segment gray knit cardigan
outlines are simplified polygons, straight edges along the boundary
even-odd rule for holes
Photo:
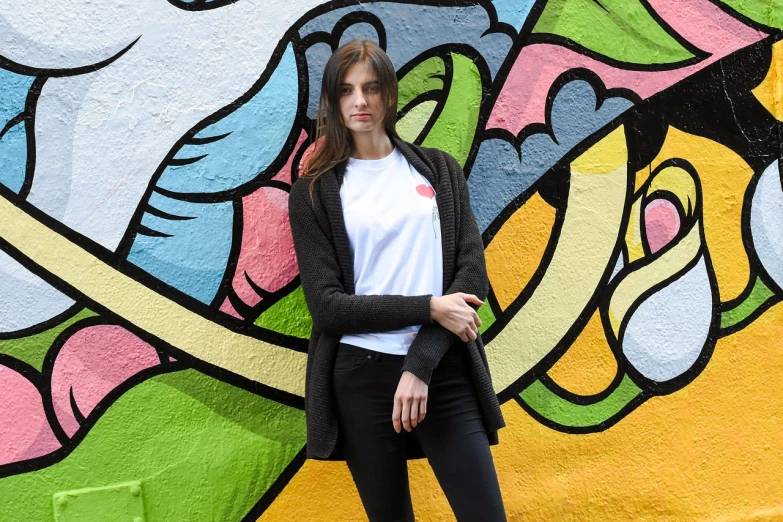
[[[313,327],[308,347],[305,383],[305,405],[307,432],[306,458],[325,460],[343,460],[338,443],[338,427],[332,387],[332,371],[338,345],[342,334],[387,331],[414,325],[422,325],[404,360],[402,371],[408,370],[428,384],[434,369],[452,344],[461,343],[468,354],[472,375],[490,444],[498,444],[497,430],[505,424],[492,383],[482,340],[462,342],[459,337],[432,320],[430,312],[430,295],[409,296],[395,295],[355,295],[352,260],[339,191],[346,167],[343,162],[317,179],[311,200],[309,192],[310,178],[300,178],[293,183],[289,197],[289,217],[304,296],[313,320]],[[488,287],[483,242],[470,205],[468,188],[462,169],[452,156],[437,149],[420,147],[392,137],[393,143],[415,169],[425,177],[435,189],[440,218],[443,258],[443,295],[461,292],[474,294],[481,300],[487,299]],[[408,459],[424,457],[419,445],[415,445],[407,450]]]

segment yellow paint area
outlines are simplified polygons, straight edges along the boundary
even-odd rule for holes
[[[112,267],[18,208],[4,197],[0,197],[0,236],[29,259],[91,300],[172,346],[208,363],[265,385],[303,397],[306,354],[284,348],[232,331],[189,310]]]
[[[657,191],[667,191],[677,197],[687,216],[691,216],[697,201],[697,195],[695,183],[690,174],[685,170],[679,167],[670,166],[661,170],[651,181],[646,193],[650,195]]]
[[[596,310],[583,330],[564,354],[547,373],[560,386],[573,393],[586,396],[597,394],[607,389],[617,373],[617,363],[606,338],[599,312]]]
[[[779,121],[783,121],[783,41],[779,41],[772,45],[772,55],[770,67],[764,79],[752,92],[761,104]]]
[[[641,196],[638,196],[630,208],[629,219],[625,234],[625,241],[628,254],[628,262],[630,263],[642,258],[645,254],[641,233]]]
[[[718,282],[721,301],[727,301],[739,295],[749,281],[749,261],[742,242],[741,217],[744,195],[753,172],[749,165],[737,154],[730,149],[712,140],[683,132],[670,126],[662,148],[652,163],[653,169],[668,159],[681,158],[690,162],[697,171],[702,190],[703,218],[705,237]]]
[[[539,194],[535,193],[506,221],[485,250],[486,263],[489,279],[499,306],[504,310],[519,296],[538,268],[550,238],[555,221],[555,209],[543,200]]]
[[[609,172],[613,172],[626,166],[628,158],[624,128],[624,126],[620,126],[605,137],[595,144],[586,152],[574,160],[571,165],[571,170],[583,175],[595,175],[604,176]]]
[[[485,348],[497,391],[505,389],[528,371],[553,349],[578,318],[593,295],[607,267],[610,263],[620,230],[625,204],[628,180],[627,157],[624,129],[621,125],[605,137],[572,163],[568,201],[563,223],[551,261],[543,277],[528,301]]]
[[[499,432],[500,444],[492,449],[509,520],[554,521],[616,520],[685,521],[716,520],[715,513],[722,514],[720,520],[781,520],[783,509],[780,485],[783,480],[783,432],[780,428],[783,405],[783,360],[779,345],[783,334],[783,303],[772,308],[745,329],[719,341],[708,367],[693,383],[670,395],[651,399],[606,432],[575,436],[548,429],[527,415],[513,400],[501,406],[508,426]],[[261,520],[266,522],[295,520],[300,522],[366,520],[345,464],[308,462],[278,497]],[[425,463],[411,463],[411,491],[418,521],[454,520],[436,481]]]
[[[638,193],[640,189],[649,178],[651,174],[651,169],[649,165],[648,166],[636,172],[634,188],[634,194]]]
[[[308,522],[352,522],[367,521],[359,496],[347,466],[344,462],[329,462],[308,460],[271,505],[258,520],[260,522],[287,521]],[[448,502],[439,485],[432,469],[425,458],[408,461],[409,480],[411,485],[411,497],[416,520],[455,521]]]

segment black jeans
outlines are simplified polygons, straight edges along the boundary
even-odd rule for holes
[[[409,487],[405,449],[412,436],[416,438],[431,466],[459,522],[493,522],[506,520],[496,473],[478,403],[471,380],[466,356],[457,345],[450,349],[433,372],[428,392],[426,418],[410,432],[395,433],[392,422],[393,400],[400,378],[404,356],[387,354],[341,343],[336,358],[333,377],[340,433],[339,441],[370,522],[414,521]]]

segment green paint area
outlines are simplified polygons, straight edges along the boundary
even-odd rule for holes
[[[99,420],[78,447],[62,461],[41,470],[0,479],[0,520],[53,520],[53,494],[60,492],[138,481],[142,484],[147,520],[164,521],[195,520],[237,521],[242,519],[305,445],[305,423],[303,411],[269,400],[192,370],[155,376],[134,387],[117,400]]]
[[[721,317],[721,329],[728,329],[740,323],[746,319],[760,307],[766,303],[771,299],[776,298],[774,292],[770,289],[757,277],[750,292],[744,300],[731,309],[722,312]]]
[[[254,324],[260,327],[284,334],[305,339],[309,338],[313,325],[312,318],[307,307],[301,284],[289,294],[271,307],[255,320]]]
[[[489,300],[485,300],[483,305],[481,305],[477,312],[482,324],[479,329],[479,333],[483,333],[487,329],[496,321],[494,314],[489,304]]]
[[[616,61],[639,65],[662,64],[673,64],[693,58],[693,54],[684,47],[655,20],[639,0],[603,0],[599,3],[593,0],[549,0],[532,32],[537,33],[546,33],[561,36],[587,49]]]
[[[444,79],[446,72],[446,66],[443,59],[437,56],[429,58],[417,65],[402,77],[398,82],[398,110],[402,110],[406,108],[408,104],[422,94],[434,91],[441,91],[445,88]]]
[[[737,12],[756,22],[772,28],[783,29],[783,0],[721,0],[721,3],[725,4]]]
[[[45,357],[54,340],[68,327],[83,319],[97,315],[97,314],[87,309],[83,309],[63,322],[49,329],[34,335],[12,339],[0,340],[0,353],[8,355],[20,360],[28,364],[41,371]]]
[[[398,131],[403,138],[409,141],[421,140],[422,146],[439,148],[453,155],[461,165],[465,164],[475,135],[483,94],[483,83],[481,75],[475,63],[469,58],[456,52],[443,57],[431,57],[418,64],[399,80],[399,98],[398,109],[406,111],[398,125]],[[422,132],[440,107],[437,119],[424,137]],[[421,101],[412,106],[410,105],[420,97]]]
[[[130,482],[99,488],[92,488],[56,493],[53,498],[54,522],[144,522],[145,514],[141,483],[137,482]]]
[[[626,375],[612,392],[605,398],[593,404],[580,405],[560,396],[541,382],[537,381],[521,392],[520,397],[526,404],[540,415],[551,422],[556,424],[558,428],[566,430],[570,428],[587,428],[597,426],[615,416],[643,391]]]
[[[437,120],[421,144],[426,147],[434,147],[450,153],[461,165],[465,164],[473,142],[477,127],[483,94],[481,75],[474,61],[463,55],[451,53],[453,73],[447,98]]]
[[[437,107],[437,102],[433,101],[426,101],[417,105],[407,112],[404,117],[397,122],[396,128],[399,135],[405,140],[409,142],[413,142],[417,140]]]

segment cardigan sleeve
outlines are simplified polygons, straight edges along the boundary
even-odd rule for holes
[[[451,176],[455,176],[459,194],[458,212],[459,216],[456,242],[455,273],[453,281],[443,294],[446,295],[463,292],[475,295],[483,302],[488,296],[488,279],[484,254],[484,247],[480,231],[471,208],[469,191],[462,168],[452,156],[443,152]],[[432,373],[445,353],[454,342],[461,341],[458,336],[436,322],[430,325],[422,326],[410,347],[403,363],[402,371],[409,371],[429,385]],[[477,309],[477,306],[469,305]]]
[[[431,294],[413,296],[395,295],[355,295],[346,293],[340,278],[341,273],[335,248],[318,219],[307,189],[308,180],[300,179],[292,186],[289,196],[289,218],[301,283],[308,308],[313,320],[314,327],[320,332],[333,335],[377,332],[395,330],[414,325],[432,325],[430,306]]]

